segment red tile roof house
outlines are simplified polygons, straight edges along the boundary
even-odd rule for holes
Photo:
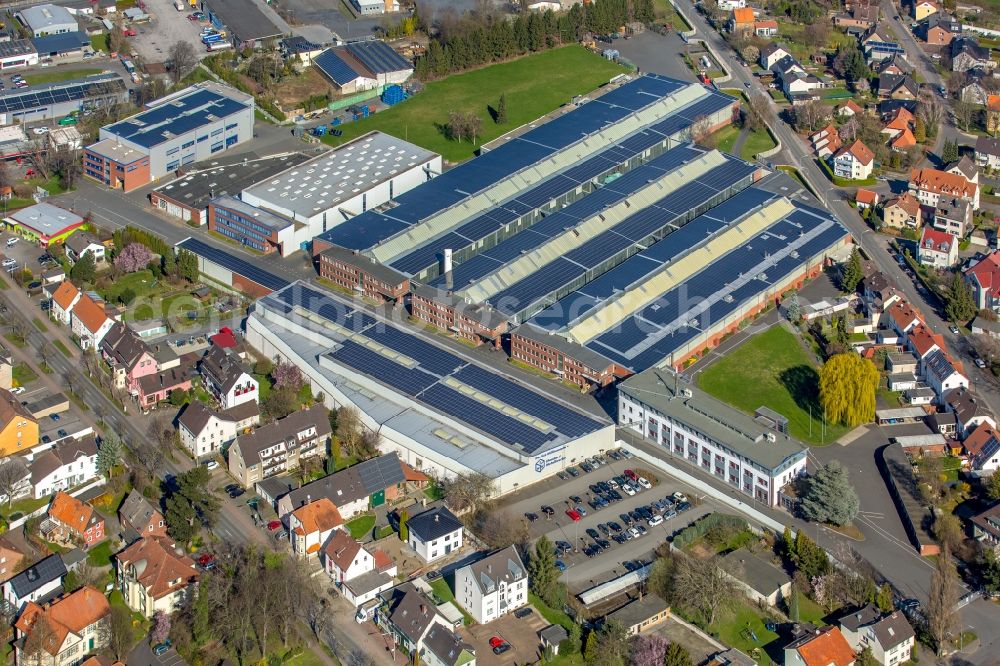
[[[104,337],[108,333],[115,322],[106,313],[102,303],[96,302],[87,295],[83,293],[73,308],[72,313],[72,333],[77,339],[81,349],[86,350],[98,347]]]
[[[51,541],[52,537],[63,540],[77,540],[87,548],[105,539],[105,522],[103,517],[90,505],[64,492],[60,491],[54,495],[48,510],[47,519],[43,521],[40,529]]]
[[[810,631],[804,631],[800,637],[794,640],[784,648],[784,665],[789,666],[855,666],[855,654],[838,627],[829,626],[821,629],[809,626]]]
[[[1000,310],[1000,251],[990,254],[965,272],[965,279],[972,289],[977,308],[984,309]]]
[[[343,529],[335,529],[327,541],[322,551],[324,569],[345,598],[356,608],[374,597],[380,592],[393,586],[393,578],[397,573],[397,566],[390,556],[380,549],[368,550]]]
[[[895,304],[886,311],[887,318],[887,322],[899,335],[904,336],[913,328],[924,323],[920,314],[910,303],[903,301]]]
[[[988,423],[982,423],[969,434],[963,442],[968,464],[973,472],[988,475],[994,473],[1000,466],[1000,437],[994,427]]]
[[[833,171],[835,176],[846,179],[861,180],[868,178],[871,174],[874,164],[874,154],[861,140],[855,140],[853,143],[840,149],[833,157]]]
[[[81,297],[81,292],[70,281],[63,281],[52,295],[50,310],[50,316],[63,325],[68,326],[71,324],[71,314],[73,309]]]
[[[855,201],[858,208],[859,209],[871,208],[877,205],[879,201],[879,194],[874,191],[862,188],[859,188],[856,193]]]
[[[88,654],[104,648],[109,643],[107,627],[111,611],[108,600],[102,593],[90,586],[85,586],[73,593],[59,598],[44,606],[29,601],[14,625],[17,638],[14,642],[15,663],[36,666],[55,666],[78,663]],[[31,638],[41,618],[47,627],[36,630],[49,632],[41,639],[42,649],[40,655],[26,654],[25,646],[32,643]]]
[[[947,268],[956,264],[958,260],[958,239],[952,234],[924,226],[918,248],[918,260],[921,264],[937,268]]]
[[[344,521],[336,506],[327,498],[321,498],[293,511],[290,515],[288,525],[292,551],[300,557],[316,557],[323,545],[335,529],[343,525]]]

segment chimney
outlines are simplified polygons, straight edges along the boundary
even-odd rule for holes
[[[435,523],[439,522],[440,514],[435,513],[434,520]]]
[[[446,248],[443,250],[442,259],[441,271],[444,275],[450,273],[452,269],[452,248]]]
[[[307,494],[306,500],[306,504],[310,504],[311,502],[311,495],[309,494]]]
[[[427,610],[426,605],[424,604],[420,604],[419,608],[420,612],[422,615],[426,614]]]

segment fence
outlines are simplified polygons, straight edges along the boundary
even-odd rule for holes
[[[359,102],[365,101],[381,95],[385,86],[382,85],[330,103],[328,105],[329,110],[334,111],[348,107]]]

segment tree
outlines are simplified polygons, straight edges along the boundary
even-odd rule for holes
[[[476,511],[472,520],[474,533],[492,549],[505,548],[512,545],[523,545],[529,541],[529,534],[525,522],[516,518],[508,511],[484,510]]]
[[[47,651],[51,644],[57,640],[57,634],[47,615],[39,613],[31,626],[30,631],[25,637],[21,653],[26,657],[26,663],[33,664],[39,666],[50,663],[50,658]]]
[[[596,650],[591,653],[592,659],[587,656],[587,663],[605,666],[624,666],[629,650],[627,629],[620,621],[611,619],[604,621],[601,627],[597,632]]]
[[[824,576],[830,572],[832,567],[826,552],[805,534],[803,530],[799,530],[796,535],[795,542],[795,555],[793,562],[798,570],[809,580]]]
[[[560,607],[562,599],[559,598],[559,573],[555,566],[556,558],[553,543],[543,534],[536,543],[534,551],[531,555],[528,565],[529,580],[532,591],[547,604],[552,607]]]
[[[663,662],[664,666],[694,666],[694,663],[690,655],[684,646],[676,642],[672,642],[668,647]]]
[[[180,474],[168,488],[165,503],[165,517],[171,536],[182,543],[190,543],[198,533],[202,526],[209,528],[213,526],[221,503],[211,487],[211,475],[206,467],[199,465]]]
[[[787,300],[785,308],[786,308],[786,314],[789,321],[793,323],[798,323],[802,315],[801,305],[798,297],[797,292],[793,292]]]
[[[977,307],[971,289],[964,280],[961,272],[956,272],[953,276],[945,297],[945,313],[949,321],[956,323],[968,322],[976,315]]]
[[[170,404],[176,407],[179,407],[185,404],[189,401],[189,394],[187,390],[183,389],[173,389],[169,395],[169,400]]]
[[[467,510],[474,510],[496,494],[496,484],[492,478],[480,472],[468,472],[470,473],[459,474],[444,483],[444,494],[448,505],[458,512],[463,512]]]
[[[113,430],[108,429],[106,433],[101,438],[97,453],[96,464],[98,473],[104,476],[110,477],[112,469],[119,464],[121,458],[122,448],[122,444],[121,440]]]
[[[147,481],[153,479],[162,462],[162,451],[155,443],[146,438],[142,438],[130,446],[130,451],[138,469],[144,476]]]
[[[931,90],[924,89],[921,93],[918,103],[916,116],[922,119],[925,125],[928,137],[934,138],[937,134],[938,128],[942,122],[945,112],[942,100]]]
[[[959,160],[959,150],[957,140],[946,140],[942,146],[941,159],[945,164]]]
[[[950,513],[942,512],[936,518],[933,524],[933,532],[938,541],[950,552],[955,552],[962,544],[962,542],[965,537],[961,522],[958,517]]]
[[[55,348],[52,343],[47,340],[37,349],[36,354],[39,359],[43,371],[51,372],[52,368],[50,363],[56,352]]]
[[[18,457],[9,457],[6,462],[0,463],[0,494],[6,498],[6,503],[9,511],[15,495],[21,486],[26,480],[30,482],[30,474],[24,462]]]
[[[271,419],[276,420],[284,418],[298,409],[299,405],[298,396],[298,392],[289,387],[279,388],[273,389],[261,406],[263,410]]]
[[[177,40],[168,48],[167,61],[169,65],[172,82],[176,86],[180,81],[197,63],[197,57],[190,42],[185,40]]]
[[[631,641],[631,653],[630,658],[632,666],[663,666],[669,643],[665,638],[656,634],[640,634]]]
[[[583,652],[584,658],[587,663],[596,663],[598,656],[598,639],[597,630],[591,629],[588,633]]]
[[[496,112],[496,124],[502,125],[507,124],[508,120],[507,103],[506,96],[503,92],[500,96]]]
[[[108,647],[114,657],[119,661],[123,661],[130,651],[134,643],[134,635],[131,612],[125,605],[112,605],[110,616],[107,627],[108,637]]]
[[[279,389],[289,388],[297,393],[303,384],[303,377],[300,369],[293,363],[281,361],[277,364],[272,373],[272,377],[274,381],[274,388]]]
[[[988,498],[995,501],[1000,500],[1000,471],[995,471],[991,476],[987,485],[986,491]]]
[[[939,555],[933,575],[932,573],[930,591],[925,613],[928,631],[934,641],[937,654],[941,655],[945,647],[946,641],[958,625],[958,615],[954,607],[958,601],[958,592],[957,573],[949,550],[945,546]]]
[[[144,245],[134,242],[124,247],[116,256],[113,263],[115,268],[124,273],[132,273],[144,269],[149,263],[152,257],[150,250]]]
[[[340,442],[345,445],[349,453],[354,453],[360,440],[361,436],[362,427],[359,414],[356,408],[352,407],[341,407],[337,413],[337,426],[336,435]]]
[[[869,645],[867,646],[860,652],[856,661],[856,666],[880,666],[880,662],[875,658]]]
[[[789,617],[793,622],[800,622],[800,592],[797,587],[793,586],[791,590],[791,595],[788,601]]]
[[[163,643],[169,636],[171,625],[170,615],[161,610],[159,610],[154,613],[152,620],[152,629],[150,635],[151,641],[155,644]]]
[[[839,47],[835,56],[832,64],[834,71],[851,85],[855,82],[866,78],[870,75],[870,71],[865,60],[864,56],[860,51],[855,43],[852,41],[840,47]]]
[[[893,598],[893,592],[891,586],[887,583],[883,583],[879,588],[875,602],[879,609],[884,613],[891,613],[895,608]]]
[[[719,610],[730,603],[736,596],[736,588],[731,577],[722,570],[716,558],[700,558],[683,555],[677,558],[674,578],[674,596],[684,606],[698,613],[708,626],[713,624]]]
[[[852,293],[856,292],[858,285],[864,277],[863,268],[858,248],[855,246],[848,261],[843,265],[841,273],[841,290],[847,293]]]
[[[70,270],[70,278],[76,285],[81,286],[91,283],[96,279],[96,267],[95,260],[92,253],[88,252],[79,259],[75,263]]]
[[[875,397],[880,378],[879,372],[870,360],[851,352],[834,355],[824,363],[820,371],[820,401],[828,422],[839,423],[852,427],[874,420],[875,415]]]
[[[398,532],[400,541],[404,543],[408,543],[408,530],[407,523],[409,516],[408,512],[405,508],[401,510],[399,517],[399,527]]]
[[[977,108],[974,104],[960,100],[953,103],[953,109],[956,121],[965,131],[969,131],[970,127],[973,123],[976,116],[978,115]],[[955,141],[954,154],[958,153],[957,141]],[[945,160],[947,162],[954,160]]]
[[[927,140],[927,136],[926,125],[921,117],[916,117],[915,122],[914,137],[917,143],[924,144]]]
[[[181,250],[177,255],[177,266],[178,274],[189,282],[193,283],[197,281],[199,275],[198,260],[197,256],[193,253],[187,250]]]
[[[849,524],[857,515],[859,508],[859,499],[853,487],[850,483],[847,470],[839,461],[834,460],[822,466],[808,481],[807,489],[801,500],[800,508],[805,518],[815,522],[826,522],[841,526]]]

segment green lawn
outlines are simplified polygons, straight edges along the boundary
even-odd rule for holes
[[[133,273],[124,275],[119,278],[109,287],[103,290],[100,295],[110,303],[117,303],[120,295],[127,289],[131,289],[136,297],[141,297],[146,296],[151,293],[157,283],[151,271],[145,269]]]
[[[47,497],[36,499],[29,497],[14,501],[8,510],[6,503],[2,505],[3,510],[2,513],[6,518],[18,514],[25,515],[34,511],[46,505],[50,502],[51,498]]]
[[[108,43],[108,34],[103,32],[90,37],[91,48],[95,51],[102,51],[109,52],[110,50]]]
[[[715,132],[716,146],[718,150],[728,153],[732,153],[736,141],[740,134],[741,129],[734,125],[728,125]]]
[[[682,31],[690,30],[690,26],[684,18],[675,9],[669,0],[653,0],[655,18],[659,21],[669,23],[675,30]]]
[[[20,363],[15,365],[12,371],[12,376],[16,385],[23,386],[37,379],[38,375],[26,363]]]
[[[86,69],[64,70],[54,69],[50,71],[46,71],[25,75],[25,80],[31,85],[47,84],[82,78],[103,72],[102,68],[84,68]]]
[[[91,549],[88,553],[87,560],[91,565],[96,567],[111,566],[112,549],[110,540],[106,540]]]
[[[351,534],[355,539],[359,539],[371,533],[375,523],[375,517],[371,515],[364,515],[350,521],[346,525]]]
[[[754,658],[760,666],[766,666],[773,663],[764,648],[768,644],[778,639],[778,635],[766,629],[764,625],[764,621],[757,611],[744,602],[729,611],[725,612],[722,618],[717,618],[716,623],[709,628],[709,633],[717,637],[722,643],[739,649]],[[758,652],[754,653],[756,647]]]
[[[428,83],[423,91],[405,102],[360,121],[348,123],[342,126],[343,138],[325,137],[324,141],[336,145],[370,131],[377,130],[396,136],[441,154],[447,161],[458,162],[471,157],[478,146],[539,117],[571,101],[574,96],[591,91],[614,76],[624,72],[624,68],[578,46],[568,46],[539,53]],[[477,144],[447,140],[442,129],[453,111],[474,113],[482,120],[482,136],[477,137]],[[506,94],[508,122],[503,126],[493,123],[488,107],[495,107],[501,93]]]
[[[777,145],[766,129],[751,132],[744,143],[741,150],[741,157],[746,160],[752,160],[757,153],[763,152],[773,148]]]
[[[284,662],[285,666],[323,666],[325,662],[316,655],[312,651],[304,649],[301,653]]]
[[[62,354],[68,358],[71,358],[72,356],[69,350],[61,340],[53,340],[54,345]]]
[[[474,624],[474,620],[455,600],[452,590],[443,577],[434,581],[430,586],[437,597],[443,602],[451,602],[462,614],[464,618],[464,625],[469,625]]]
[[[548,623],[562,625],[568,632],[574,622],[567,613],[559,609],[554,609],[548,606],[539,598],[533,593],[529,591],[528,595],[530,603]]]
[[[818,374],[816,364],[797,337],[782,326],[773,326],[765,332],[755,335],[698,374],[698,385],[710,394],[751,414],[761,406],[767,406],[789,419],[792,436],[812,444],[830,443],[847,432],[847,427],[827,424],[825,437],[821,436],[822,414],[818,397]]]
[[[803,622],[809,622],[817,626],[823,626],[827,623],[823,619],[827,614],[823,607],[805,595],[800,593],[799,596],[799,620]]]

